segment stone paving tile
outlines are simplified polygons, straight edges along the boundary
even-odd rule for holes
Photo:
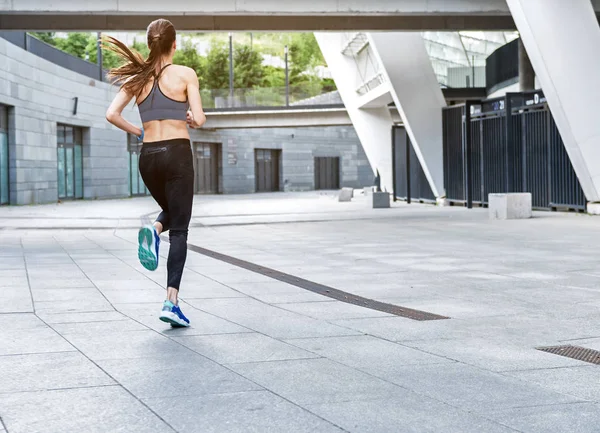
[[[383,340],[370,336],[349,336],[347,337],[335,337],[311,339],[299,339],[289,340],[290,344],[297,346],[321,356],[351,367],[370,373],[384,379],[400,370],[404,365],[450,364],[454,362],[447,359],[429,354],[395,343]]]
[[[60,389],[112,385],[116,383],[100,369],[78,352],[64,352],[62,353],[52,353],[4,356],[0,356],[0,394],[27,391],[39,391],[53,389]]]
[[[102,321],[85,322],[63,323],[51,325],[60,334],[68,339],[72,335],[78,335],[76,336],[86,335],[93,339],[97,335],[122,334],[121,337],[125,341],[129,332],[140,331],[146,331],[147,327],[131,319],[119,320],[114,321],[110,320]]]
[[[597,386],[600,382],[600,371],[597,366],[590,365],[586,366],[567,368],[541,369],[509,372],[508,371],[505,375],[517,378],[526,382],[536,384],[542,387],[559,393],[566,394],[582,399],[594,401],[600,401],[600,387]]]
[[[35,302],[35,308],[36,312],[45,313],[65,313],[92,312],[112,311],[114,310],[111,304],[104,298],[100,296],[100,297],[85,299],[80,299],[74,302],[60,301],[51,301]]]
[[[458,363],[447,365],[416,365],[400,366],[394,371],[388,372],[386,380],[417,393],[472,412],[481,413],[486,413],[491,410],[528,406],[568,403],[581,401],[581,399],[545,389],[539,386],[500,374]]]
[[[0,328],[0,356],[7,355],[14,355],[38,353],[56,352],[75,351],[76,349],[55,332],[48,328],[38,328],[12,329]]]
[[[163,303],[157,304],[150,303],[146,304],[116,304],[115,307],[124,314],[140,322],[145,326],[161,333],[167,336],[180,336],[201,335],[222,334],[252,332],[252,330],[199,310],[182,301],[180,305],[186,315],[191,322],[191,326],[187,328],[172,328],[167,324],[158,319]]]
[[[95,288],[94,284],[88,279],[84,277],[80,277],[69,279],[68,277],[62,278],[54,278],[52,279],[40,277],[30,277],[30,286],[32,290],[54,289],[71,288],[88,288],[92,289]]]
[[[175,340],[189,348],[221,364],[274,361],[315,358],[320,356],[307,351],[264,335],[253,333],[236,334],[176,337]]]
[[[386,313],[338,301],[324,301],[322,302],[310,302],[280,305],[281,308],[306,316],[321,320],[335,320],[370,317],[388,317],[393,315]]]
[[[284,308],[286,304],[293,304],[309,302],[321,302],[326,301],[330,298],[306,290],[298,289],[298,291],[294,293],[269,293],[252,295],[252,297],[268,304],[273,304]]]
[[[109,280],[100,280],[96,279],[92,281],[96,287],[102,292],[106,291],[115,290],[125,291],[126,290],[146,290],[163,288],[163,286],[158,284],[152,280],[148,279],[124,280],[119,279]]]
[[[277,338],[300,338],[347,335],[354,335],[358,332],[299,315],[255,300],[243,299],[200,300],[191,300],[188,302],[198,308],[239,324],[252,330]]]
[[[139,398],[194,396],[259,390],[263,388],[226,368],[215,363],[200,355],[189,351],[185,357],[174,358],[174,356],[155,358],[99,360],[98,364],[117,381]]]
[[[297,404],[302,405],[330,402],[370,400],[390,397],[397,393],[399,388],[389,383],[374,377],[326,359],[311,359],[307,360],[297,360],[236,364],[229,365],[233,370],[279,395]]]
[[[26,313],[33,312],[33,308],[30,291],[28,287],[25,283],[24,285],[13,285],[9,287],[0,287],[0,313]]]
[[[211,395],[209,399],[205,397],[169,398],[152,398],[143,400],[175,428],[180,432],[249,433],[279,432],[284,433],[303,433],[316,432],[330,433],[343,431],[332,424],[281,398],[267,391],[249,392]]]
[[[577,404],[551,405],[545,406],[527,407],[487,413],[487,417],[524,433],[541,433],[558,432],[581,433],[597,433],[600,422],[600,408],[599,404],[585,403]]]
[[[124,285],[121,289],[109,290],[103,290],[102,293],[111,304],[125,304],[129,303],[134,304],[151,303],[160,305],[166,298],[166,290],[157,286],[146,289],[131,289]]]
[[[103,387],[6,394],[0,394],[0,406],[2,410],[2,419],[10,433],[32,433],[36,432],[53,433],[75,432],[104,433],[108,432],[115,433],[162,433],[174,431],[137,400],[119,386],[107,386]]]
[[[436,433],[440,432],[449,433],[508,433],[517,431],[484,418],[422,396],[406,392],[397,395],[390,399],[369,401],[353,401],[312,405],[307,405],[307,409],[333,422],[349,432],[364,433],[398,433]]]
[[[104,360],[119,360],[149,358],[172,358],[180,356],[184,357],[189,355],[192,352],[182,346],[160,334],[151,330],[146,330],[142,331],[132,331],[127,333],[126,338],[121,339],[120,336],[113,333],[97,335],[95,338],[91,339],[86,334],[69,334],[68,339],[76,348],[95,361]]]
[[[122,314],[113,310],[114,311],[92,312],[57,313],[39,312],[36,315],[47,323],[52,325],[55,324],[78,323],[87,324],[97,322],[105,322],[109,321],[114,322],[131,320]],[[0,329],[2,328],[0,324]]]
[[[106,301],[101,292],[91,286],[90,288],[67,288],[45,289],[32,289],[31,293],[36,304],[44,302],[67,302],[76,304],[96,301],[101,303]]]
[[[424,351],[492,371],[504,371],[524,369],[575,366],[584,365],[583,362],[538,351],[531,347],[513,344],[507,341],[491,341],[482,337],[458,340],[422,341],[411,341],[404,344]]]
[[[0,314],[0,332],[10,332],[14,330],[29,329],[44,329],[46,326],[43,321],[38,318],[34,313],[17,313],[13,314],[7,313],[5,314]]]

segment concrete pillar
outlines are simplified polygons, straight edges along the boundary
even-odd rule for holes
[[[370,43],[391,86],[391,94],[403,120],[417,156],[420,161],[435,197],[444,197],[442,108],[447,104],[436,76],[421,33],[415,32],[378,32],[369,34]]]
[[[600,28],[590,0],[507,0],[508,5],[564,142],[566,150],[588,200],[595,202],[600,201],[600,124],[598,120],[597,107],[600,95]]]
[[[518,57],[519,65],[519,88],[521,92],[525,92],[535,90],[535,72],[532,65],[522,40],[523,39],[519,39],[519,59]]]
[[[393,119],[387,106],[368,108],[361,108],[360,97],[356,90],[357,85],[356,78],[359,74],[357,65],[353,58],[343,55],[341,51],[344,41],[344,34],[340,33],[326,32],[328,33],[314,33],[338,89],[352,123],[364,149],[372,169],[374,179],[376,171],[380,173],[382,190],[389,192],[393,191],[393,183],[391,133],[391,129],[393,125]]]

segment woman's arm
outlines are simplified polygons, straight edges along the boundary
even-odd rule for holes
[[[133,125],[122,117],[122,110],[129,104],[133,97],[123,90],[121,89],[112,102],[107,111],[106,116],[107,121],[119,128],[138,137],[142,136],[143,130],[140,128]]]
[[[189,110],[188,112],[188,124],[193,128],[199,128],[203,126],[206,121],[206,117],[202,107],[202,105],[199,88],[199,80],[194,70],[190,69],[187,72],[187,92],[191,115],[191,119]]]

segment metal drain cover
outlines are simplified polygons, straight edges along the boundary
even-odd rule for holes
[[[562,346],[544,347],[536,348],[538,350],[574,359],[579,360],[590,363],[600,365],[600,351],[590,349],[577,346],[567,345]]]

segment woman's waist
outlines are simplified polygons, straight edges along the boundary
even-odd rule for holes
[[[191,144],[189,137],[183,137],[179,138],[172,138],[160,140],[152,141],[149,139],[145,139],[142,146],[142,151],[144,148],[167,147],[171,147],[180,145],[184,145],[189,147]]]
[[[155,121],[144,123],[144,144],[154,142],[177,139],[190,139],[189,133],[186,122],[168,120],[170,121],[163,121],[159,122]]]

